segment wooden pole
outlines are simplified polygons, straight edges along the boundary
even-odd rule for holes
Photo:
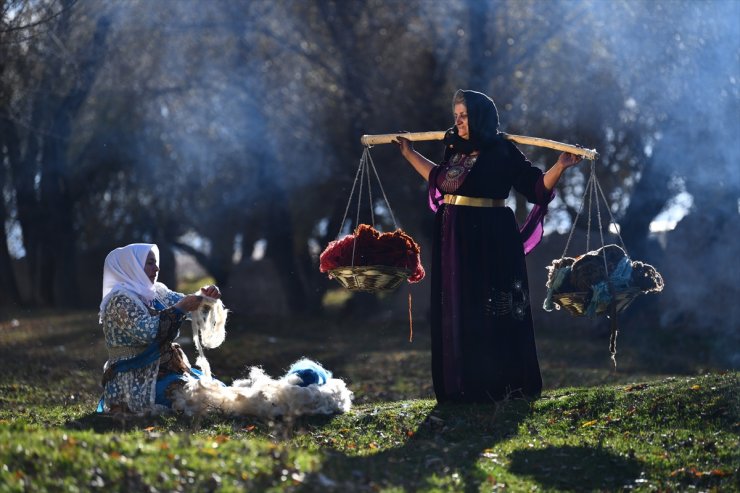
[[[368,146],[393,143],[399,135],[411,141],[428,141],[443,140],[446,131],[429,131],[427,132],[415,132],[392,134],[364,135],[361,138],[361,142],[364,146]]]
[[[521,144],[553,149],[571,153],[577,155],[582,156],[587,159],[594,160],[598,158],[598,152],[594,149],[588,149],[575,145],[568,144],[546,139],[512,134],[502,133],[505,139]],[[361,136],[361,143],[365,146],[394,143],[399,136],[412,141],[431,141],[444,139],[445,131],[429,131],[425,132],[416,132],[389,134],[365,135]]]

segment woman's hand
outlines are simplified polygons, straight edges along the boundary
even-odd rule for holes
[[[435,164],[416,151],[414,149],[411,141],[401,135],[397,135],[394,141],[398,146],[401,152],[401,154],[424,179],[427,181],[431,170],[434,168]]]
[[[563,172],[568,168],[574,166],[584,159],[582,156],[566,152],[560,153],[560,155],[556,163],[544,174],[544,184],[546,189],[550,191],[556,186]]]
[[[214,285],[208,285],[201,288],[201,291],[204,296],[215,299],[220,299],[221,295],[220,291],[218,287]]]
[[[414,150],[413,146],[411,141],[401,136],[397,136],[395,142],[398,146],[402,156],[406,157],[408,153],[413,152]]]
[[[566,152],[563,152],[559,157],[557,162],[564,170],[570,167],[577,165],[581,160],[582,162],[583,157],[578,155]]]
[[[203,297],[199,295],[187,295],[177,303],[173,306],[185,312],[191,312],[197,310],[200,306],[203,300]]]

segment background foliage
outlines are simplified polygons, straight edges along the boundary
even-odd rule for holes
[[[175,253],[189,253],[224,290],[227,303],[245,313],[264,311],[289,315],[324,312],[326,292],[335,286],[317,271],[317,255],[338,233],[361,150],[361,134],[442,129],[451,126],[450,99],[455,88],[473,88],[492,95],[500,108],[503,131],[577,143],[600,150],[597,172],[632,257],[655,264],[668,282],[658,307],[644,323],[671,330],[681,326],[733,335],[739,319],[737,271],[738,175],[740,81],[739,4],[731,0],[593,1],[490,0],[246,1],[206,2],[190,1],[1,0],[0,7],[0,210],[8,242],[0,242],[0,305],[9,310],[39,307],[97,306],[102,258],[114,247],[137,241],[157,242],[162,249],[162,280],[175,284]],[[393,145],[372,150],[387,194],[401,226],[425,246],[432,218],[425,206],[423,182],[401,160]],[[547,224],[548,231],[566,233],[580,202],[587,165],[563,178]],[[529,265],[534,284],[542,286],[545,264],[562,253],[562,237],[554,233]],[[663,212],[688,214],[674,230],[656,236],[649,227]],[[528,157],[543,169],[555,161],[554,152],[527,147]],[[442,155],[438,144],[416,145],[434,160]],[[377,300],[364,300],[346,309],[378,310]],[[378,227],[390,228],[389,216],[378,206]],[[520,197],[510,201],[520,217],[528,210]],[[424,314],[424,287],[415,299]],[[736,365],[739,355],[726,356]]]

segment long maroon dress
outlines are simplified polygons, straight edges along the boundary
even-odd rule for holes
[[[542,383],[535,342],[525,256],[542,237],[542,219],[553,194],[544,187],[542,171],[530,163],[512,143],[499,138],[476,156],[461,153],[453,154],[440,165],[434,167],[429,177],[430,207],[436,211],[432,267],[431,331],[432,339],[432,362],[434,389],[438,401],[490,402],[512,396],[538,396]],[[497,199],[505,199],[512,187],[536,205],[521,230],[510,207],[481,207],[443,204],[441,200],[443,193]]]

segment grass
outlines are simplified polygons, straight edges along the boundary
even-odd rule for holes
[[[215,373],[225,381],[245,375],[248,363],[263,366],[268,373],[278,376],[300,355],[314,357],[347,381],[355,396],[355,407],[347,414],[270,421],[213,414],[197,419],[178,415],[121,419],[93,414],[105,352],[94,312],[19,314],[0,325],[0,491],[346,491],[740,491],[740,373],[711,367],[711,361],[687,358],[689,354],[701,354],[701,340],[661,339],[662,356],[651,352],[647,333],[622,331],[619,372],[611,369],[603,334],[573,329],[561,334],[537,334],[547,391],[537,401],[512,400],[490,405],[438,405],[433,399],[428,373],[428,337],[416,326],[414,343],[408,343],[408,324],[395,321],[343,323],[327,320],[288,322],[231,320],[226,344],[208,355]]]

